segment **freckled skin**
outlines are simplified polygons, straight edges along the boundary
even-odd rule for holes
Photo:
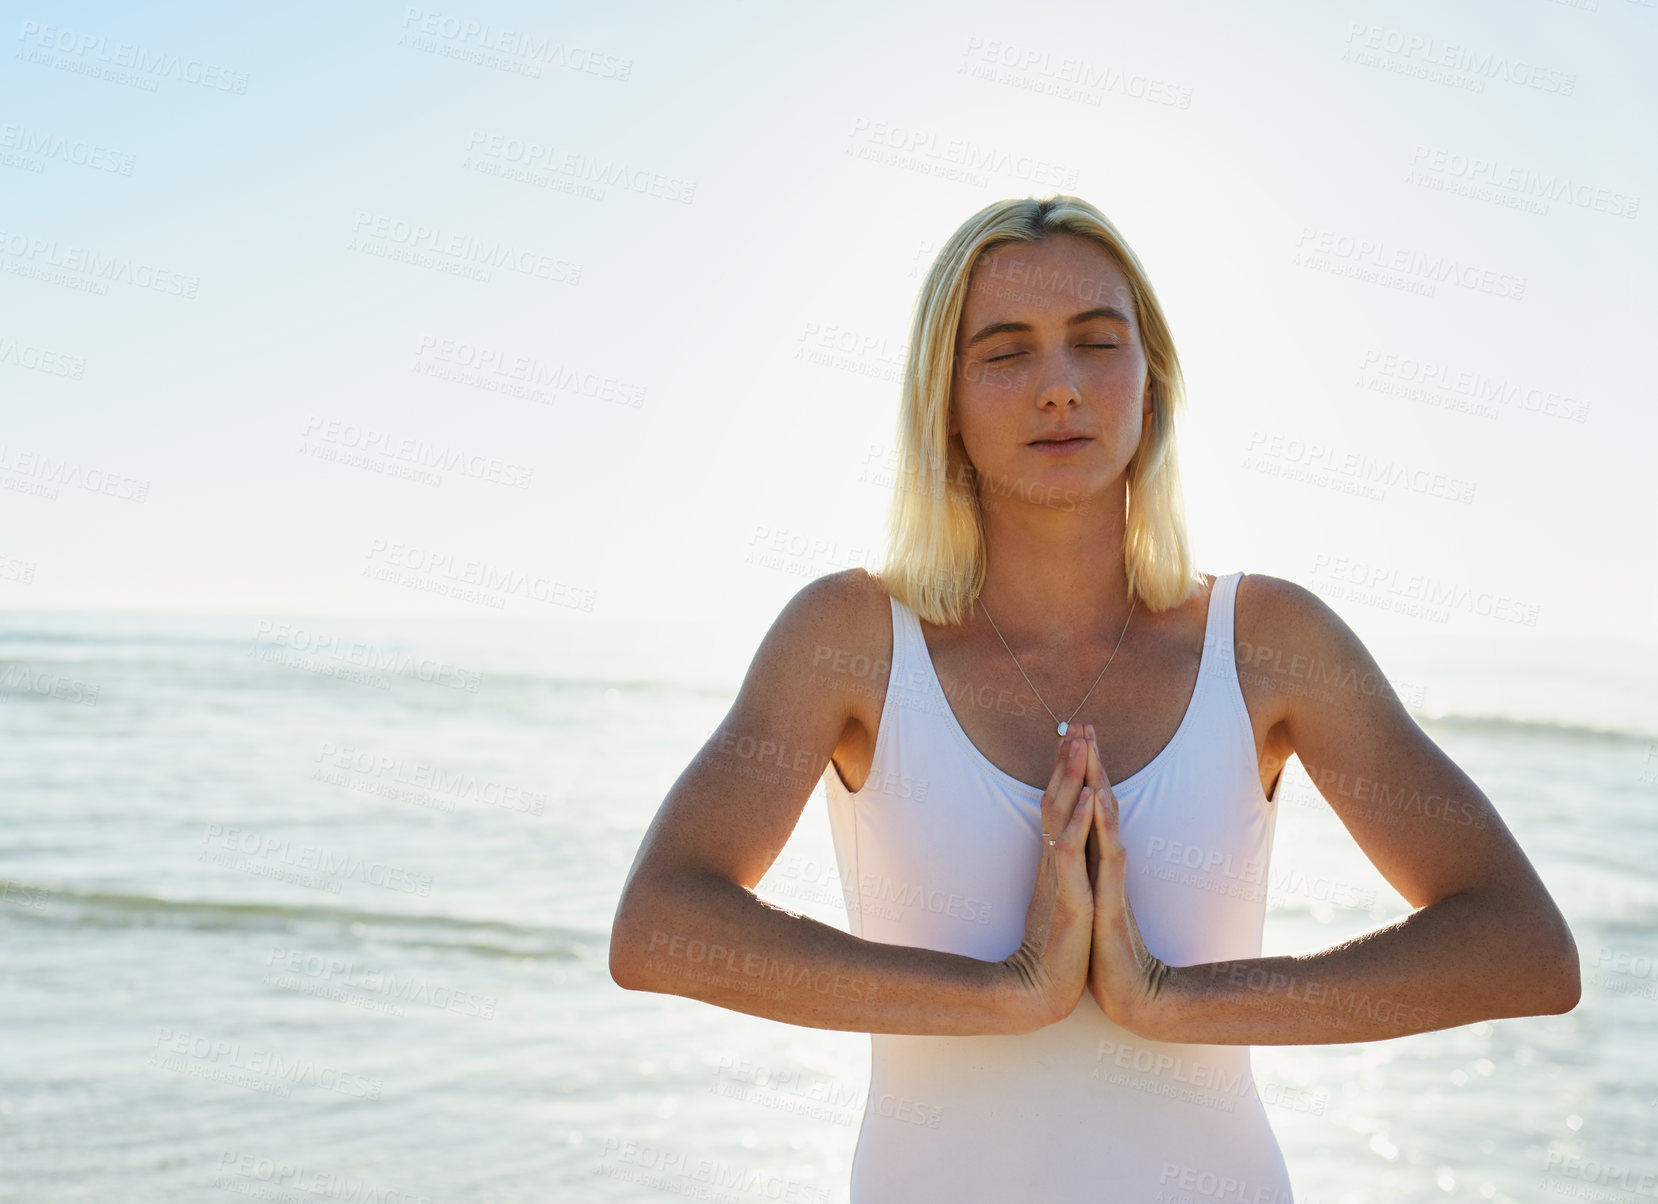
[[[766,635],[732,710],[665,799],[628,874],[611,936],[611,974],[629,988],[674,993],[804,1026],[871,1032],[969,1034],[1028,1032],[1069,1014],[1084,988],[1125,1028],[1156,1040],[1223,1044],[1309,1044],[1383,1039],[1481,1020],[1570,1010],[1579,998],[1577,949],[1561,913],[1489,800],[1418,727],[1393,692],[1347,688],[1340,682],[1384,679],[1358,637],[1316,594],[1281,578],[1246,573],[1236,589],[1235,651],[1265,791],[1292,754],[1377,869],[1417,911],[1398,921],[1318,953],[1172,968],[1147,955],[1127,903],[1109,783],[1144,764],[1167,740],[1191,691],[1208,589],[1158,614],[1130,606],[1121,549],[1127,468],[1152,410],[1152,384],[1126,277],[1098,244],[1062,234],[988,251],[974,267],[957,340],[949,430],[979,477],[987,555],[984,587],[967,620],[953,629],[922,625],[942,683],[988,684],[990,698],[1030,695],[984,615],[990,612],[1043,698],[1077,706],[1130,620],[1108,690],[1081,709],[1063,740],[1042,706],[957,716],[984,754],[1021,781],[1050,781],[1043,819],[1049,832],[1084,817],[1043,861],[1020,954],[1000,963],[869,941],[757,900],[751,891],[776,858],[826,769],[854,788],[867,776],[886,682],[824,671],[823,648],[890,665],[891,603],[877,578],[855,569],[804,586]],[[735,740],[811,752],[763,780],[719,753]],[[1030,443],[1061,429],[1089,437],[1075,450],[1039,452]],[[1086,723],[1095,728],[1084,770],[1060,762]],[[1307,665],[1330,666],[1333,683],[1307,689]],[[1102,800],[1080,805],[1083,772]],[[720,950],[709,965],[674,950]],[[1023,325],[973,341],[988,324]],[[1068,320],[1106,305],[1122,314]]]

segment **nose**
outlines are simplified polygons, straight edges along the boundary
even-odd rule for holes
[[[1038,394],[1039,405],[1044,408],[1068,408],[1080,404],[1080,391],[1075,378],[1075,367],[1069,356],[1059,354],[1043,357],[1039,370],[1045,373],[1046,377]]]
[[[1080,404],[1080,393],[1068,382],[1057,382],[1042,391],[1040,404],[1045,408],[1069,408]]]

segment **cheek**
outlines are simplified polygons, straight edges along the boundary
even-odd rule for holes
[[[1146,378],[1147,366],[1142,356],[1113,356],[1097,365],[1093,378],[1109,389],[1132,391],[1137,396]]]
[[[1025,371],[1003,364],[971,363],[964,367],[955,382],[958,392],[967,391],[976,396],[996,398],[1020,391],[1026,383]]]

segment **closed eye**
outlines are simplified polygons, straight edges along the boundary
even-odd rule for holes
[[[1078,346],[1087,349],[1115,349],[1120,345],[1114,344],[1083,344]],[[1015,352],[988,358],[986,363],[994,363],[1023,354],[1023,352]]]

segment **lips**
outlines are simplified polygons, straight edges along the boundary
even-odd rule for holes
[[[1042,450],[1056,452],[1078,450],[1093,441],[1089,438],[1082,436],[1075,436],[1058,439],[1044,439],[1033,442],[1029,446]]]

